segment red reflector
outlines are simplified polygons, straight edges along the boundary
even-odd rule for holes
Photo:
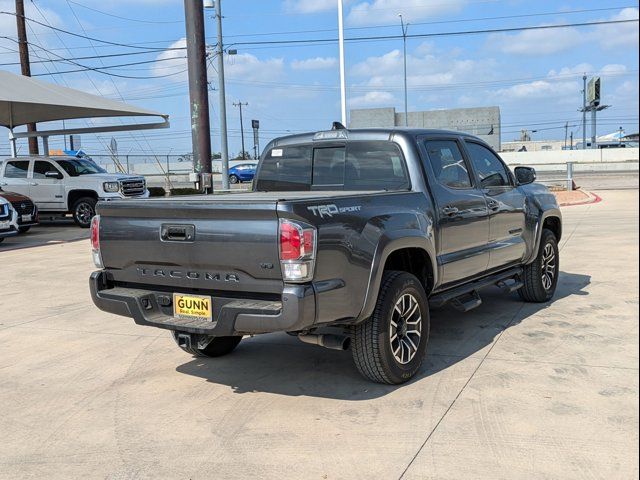
[[[302,255],[301,249],[302,245],[300,231],[294,224],[287,222],[281,222],[280,227],[280,260],[292,260],[299,259]]]
[[[311,229],[307,229],[303,231],[304,245],[304,251],[305,255],[313,255],[314,241],[315,231]]]
[[[100,217],[97,215],[93,217],[91,224],[91,234],[90,236],[91,240],[92,250],[96,252],[100,250],[99,229]]]

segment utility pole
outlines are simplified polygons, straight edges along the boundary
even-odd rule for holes
[[[194,171],[199,174],[200,188],[205,193],[209,193],[211,189],[211,175],[212,169],[211,160],[210,122],[209,113],[208,90],[206,59],[206,51],[203,0],[184,0],[185,12],[187,55],[189,86],[192,142]]]
[[[565,151],[567,146],[568,128],[568,122],[566,122],[565,125],[565,131],[564,146]]]
[[[346,127],[348,127],[347,123],[346,100],[346,91],[345,68],[344,41],[343,14],[343,0],[338,0],[338,23],[339,45],[340,93],[341,91],[341,123]]]
[[[17,33],[19,48],[19,53],[21,68],[21,72],[23,76],[31,76],[28,41],[27,38],[25,21],[24,0],[16,0],[15,5],[17,28]],[[29,151],[30,155],[38,155],[39,153],[38,141],[37,137],[31,137],[28,139],[29,147]],[[36,132],[36,123],[29,123],[27,126],[27,132]],[[44,152],[46,156],[49,152]]]
[[[400,18],[402,31],[403,41],[403,56],[404,78],[404,100],[405,122],[405,127],[408,127],[408,104],[407,81],[407,51],[406,47],[407,33],[409,24],[404,23],[402,14],[397,14]]]
[[[217,34],[217,41],[216,50],[218,71],[219,97],[219,109],[221,137],[221,153],[222,175],[222,186],[224,190],[229,189],[229,177],[228,173],[229,167],[229,156],[228,149],[227,126],[226,103],[224,71],[224,55],[223,42],[222,21],[221,0],[215,2],[216,6]]]
[[[574,131],[570,132],[570,150],[573,150],[573,132]]]
[[[243,120],[242,107],[244,106],[248,106],[248,103],[243,103],[239,100],[238,103],[233,103],[233,106],[235,106],[239,107],[240,120],[241,140],[241,144],[242,148],[241,153],[243,161],[245,158],[245,142],[244,137]]]
[[[582,148],[586,150],[586,114],[587,110],[586,97],[586,82],[587,78],[586,74],[583,74],[583,106],[582,110],[583,116],[582,122],[583,132],[583,137]]]

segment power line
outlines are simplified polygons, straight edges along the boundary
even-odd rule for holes
[[[29,22],[48,28],[54,31],[62,33],[79,38],[82,38],[87,40],[94,41],[113,46],[118,46],[127,48],[144,49],[152,50],[154,48],[143,47],[133,44],[127,44],[100,39],[80,34],[56,27],[48,23],[44,23],[34,19],[25,16],[24,18]],[[0,14],[4,14],[13,16],[17,16],[14,12],[0,11]],[[156,50],[163,51],[165,48],[156,48]],[[35,2],[31,2],[35,5]],[[42,17],[46,20],[46,17]]]
[[[123,20],[140,23],[153,24],[180,24],[184,22],[180,20],[176,21],[162,21],[144,20],[125,17],[117,15],[102,11],[78,2],[72,0],[68,0],[68,2],[88,10],[107,16]]]
[[[601,8],[589,9],[572,10],[560,12],[543,12],[527,14],[487,17],[482,17],[459,19],[436,21],[411,23],[411,26],[462,23],[511,19],[573,14],[588,13],[606,11],[621,10],[627,8],[634,8],[635,4],[630,6],[625,6]],[[304,33],[311,33],[334,32],[338,30],[333,28],[331,29],[299,30],[295,31],[267,32],[228,35],[224,38],[250,37],[259,36],[282,35],[294,35]],[[377,25],[358,27],[348,27],[343,30],[350,30],[348,31],[365,30],[383,28],[398,28],[397,24],[391,25]]]
[[[453,36],[458,36],[495,33],[509,33],[521,31],[546,30],[576,27],[621,24],[634,22],[638,22],[640,19],[627,19],[625,20],[614,20],[568,23],[562,24],[529,26],[504,28],[457,31],[407,34],[407,38],[423,38]],[[241,45],[268,45],[291,44],[309,44],[321,42],[337,42],[338,38],[325,38],[321,39],[301,39],[264,41],[234,42],[226,47]],[[396,35],[385,35],[344,38],[344,42],[380,41],[381,40],[397,40],[402,39],[402,35]]]

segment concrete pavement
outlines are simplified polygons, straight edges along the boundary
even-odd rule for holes
[[[178,349],[165,331],[136,326],[131,320],[97,311],[89,297],[87,279],[92,267],[87,240],[4,252],[0,247],[0,275],[4,279],[0,305],[0,478],[98,478],[121,479],[170,478],[299,478],[309,479],[376,478],[449,479],[472,478],[582,478],[624,479],[638,477],[638,190],[597,192],[604,200],[597,204],[564,208],[565,228],[561,248],[561,276],[556,299],[545,305],[522,304],[516,295],[506,296],[495,290],[485,291],[483,306],[465,315],[445,307],[432,313],[432,327],[427,359],[417,379],[399,388],[368,383],[358,375],[348,352],[333,352],[302,343],[284,334],[245,339],[234,353],[221,359],[193,359]]]

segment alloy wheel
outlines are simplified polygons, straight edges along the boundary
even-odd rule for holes
[[[422,331],[422,320],[420,308],[417,299],[411,294],[406,293],[397,300],[393,311],[389,329],[389,339],[394,358],[401,364],[407,364],[414,358],[418,350],[420,344]]]
[[[94,211],[91,205],[83,202],[83,203],[79,204],[76,210],[76,215],[79,221],[83,224],[90,224],[91,220],[94,215]]]
[[[556,255],[552,245],[550,244],[546,244],[543,252],[541,266],[541,274],[543,288],[548,291],[552,288],[556,274],[557,263],[556,262]]]

